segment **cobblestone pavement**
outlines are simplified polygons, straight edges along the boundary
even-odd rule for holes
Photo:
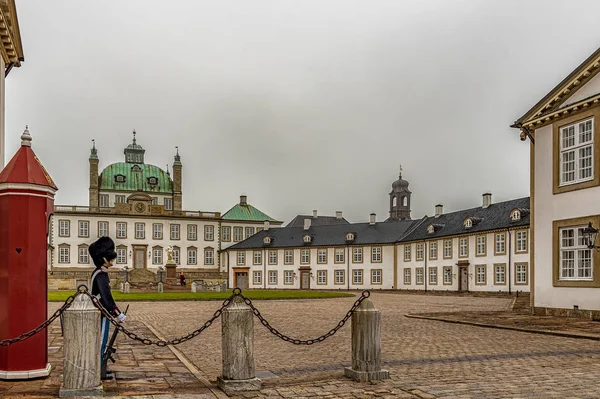
[[[512,300],[507,298],[431,296],[373,293],[372,299],[376,307],[382,311],[382,350],[384,365],[390,372],[391,379],[373,384],[358,384],[343,377],[343,368],[350,363],[350,323],[324,342],[308,346],[295,346],[274,336],[255,319],[255,360],[257,375],[263,382],[263,390],[230,397],[295,398],[312,397],[345,398],[389,397],[400,398],[600,398],[600,345],[595,341],[486,328],[403,317],[409,313],[475,311],[501,311],[509,309]],[[318,300],[255,301],[256,306],[272,325],[284,333],[299,338],[312,338],[331,330],[354,303],[354,297]],[[188,333],[201,325],[211,316],[221,302],[133,302],[129,310],[128,321],[144,321],[165,337],[170,338]],[[210,328],[194,339],[176,347],[198,368],[202,377],[213,382],[221,371],[221,325],[216,321]]]

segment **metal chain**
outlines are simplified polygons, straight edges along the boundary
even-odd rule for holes
[[[352,315],[354,311],[362,302],[364,300],[370,296],[370,291],[367,290],[363,291],[361,297],[357,300],[355,302],[351,309],[347,312],[346,316],[332,329],[328,333],[313,339],[303,340],[292,338],[283,334],[269,324],[269,323],[261,314],[259,310],[255,307],[250,299],[241,294],[241,290],[238,288],[234,289],[234,294],[242,297],[244,301],[252,310],[255,316],[260,320],[261,324],[267,328],[270,332],[285,341],[297,345],[311,345],[315,343],[323,341],[336,333],[339,329],[343,327],[346,322]]]
[[[76,294],[69,296],[63,305],[57,310],[54,313],[51,317],[36,328],[28,332],[24,333],[17,337],[11,339],[7,339],[0,341],[0,346],[9,346],[15,343],[23,341],[35,335],[46,328],[68,308],[70,307],[72,303],[76,296],[80,294],[81,292],[76,293]]]
[[[161,347],[169,345],[176,345],[187,341],[197,336],[206,329],[211,326],[215,319],[221,316],[222,312],[231,302],[236,295],[237,294],[233,294],[225,300],[223,302],[220,308],[214,313],[212,317],[205,322],[204,325],[185,336],[167,341],[163,340],[153,340],[148,338],[144,338],[128,330],[106,310],[95,296],[92,296],[86,289],[85,294],[89,296],[96,307],[101,311],[102,315],[108,319],[114,326],[117,329],[130,338],[146,345],[155,345]]]

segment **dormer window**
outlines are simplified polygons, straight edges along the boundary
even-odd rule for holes
[[[511,220],[513,221],[517,221],[521,219],[521,212],[518,210],[514,210],[511,214]]]
[[[125,176],[121,174],[118,174],[114,176],[115,182],[119,183],[123,183],[126,182],[126,178]]]
[[[354,233],[347,233],[346,236],[346,241],[352,241],[356,238],[355,237]]]
[[[137,165],[135,165],[130,169],[134,172],[139,173],[141,172],[141,168]]]
[[[471,218],[467,218],[464,222],[464,227],[467,228],[471,228],[473,225],[472,219]]]
[[[272,237],[266,236],[263,239],[263,243],[266,245],[270,245],[272,241],[271,238]]]
[[[307,234],[308,235],[304,235],[303,239],[304,243],[310,243],[312,242],[312,238],[311,236]]]
[[[153,185],[157,185],[158,183],[158,179],[155,177],[149,177],[148,180],[148,184]]]
[[[433,234],[435,231],[435,229],[433,225],[429,225],[427,229],[427,231],[429,234]]]

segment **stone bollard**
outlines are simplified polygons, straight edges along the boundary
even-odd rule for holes
[[[129,293],[130,291],[130,286],[129,282],[125,282],[124,285],[124,291],[122,292],[126,293]]]
[[[59,397],[102,396],[103,392],[100,371],[100,338],[100,312],[93,304],[90,298],[86,295],[80,294],[75,298],[70,307],[64,313],[64,348],[63,381],[59,391]]]
[[[158,292],[161,293],[163,292],[163,284],[164,283],[160,282],[158,284]]]
[[[253,352],[253,313],[250,307],[244,303],[242,297],[236,296],[228,307],[223,310],[222,317],[222,376],[217,377],[217,384],[225,392],[238,391],[261,390],[261,381],[255,377],[255,370]]]
[[[124,291],[124,283],[120,283],[120,292],[123,293]]]
[[[352,351],[352,367],[345,368],[345,375],[356,381],[363,382],[389,379],[389,371],[381,369],[381,311],[377,310],[370,299],[366,297],[352,314],[351,327]]]
[[[197,286],[196,282],[192,282],[191,287],[191,292],[195,292],[193,293],[197,292]]]

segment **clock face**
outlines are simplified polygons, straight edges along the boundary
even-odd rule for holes
[[[135,206],[136,211],[140,213],[145,211],[146,205],[142,203],[137,203]]]

